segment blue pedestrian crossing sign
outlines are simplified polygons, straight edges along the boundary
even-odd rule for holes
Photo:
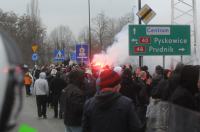
[[[81,62],[88,62],[88,54],[89,48],[87,44],[80,44],[76,45],[76,61]]]
[[[38,59],[38,54],[37,53],[33,53],[32,55],[32,59],[33,61],[37,61]]]
[[[64,50],[54,50],[54,62],[64,62],[65,58],[65,54]]]

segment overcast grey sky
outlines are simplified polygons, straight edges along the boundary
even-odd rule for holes
[[[63,25],[68,25],[73,32],[77,35],[83,27],[88,25],[88,0],[39,0],[40,15],[42,19],[43,24],[47,27],[48,31],[48,34],[54,28],[62,24]],[[135,0],[90,0],[91,2],[91,17],[97,16],[96,15],[96,14],[102,11],[104,11],[106,15],[110,16],[111,17],[119,17],[129,12],[133,12],[133,9],[136,13],[137,11],[137,7],[134,8],[134,5],[138,6],[137,5],[137,1]],[[155,11],[157,15],[156,16],[150,23],[151,24],[170,24],[171,20],[171,6],[170,1],[172,0],[140,0],[142,1],[142,5],[147,4]],[[21,15],[24,13],[26,13],[26,9],[27,5],[30,1],[31,0],[0,0],[0,8],[1,8],[5,11],[13,11],[18,14]],[[200,1],[198,0],[197,0],[198,19],[199,21],[200,11]]]

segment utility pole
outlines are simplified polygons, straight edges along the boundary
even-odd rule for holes
[[[193,45],[193,49],[191,48],[191,49],[194,56],[198,58],[197,53],[196,51],[199,45],[197,45],[197,15],[196,0],[171,0],[171,19],[171,23],[174,24],[179,24],[186,25],[184,24],[190,25],[191,29],[191,46],[192,48]],[[182,55],[181,54],[181,61],[185,60],[190,61],[191,57],[184,57],[184,60]]]
[[[143,56],[139,56],[139,66],[141,67],[143,64]],[[141,9],[141,0],[138,0],[138,11],[142,10]],[[139,26],[141,23],[141,19],[139,17]]]

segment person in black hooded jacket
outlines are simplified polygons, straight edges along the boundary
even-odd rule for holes
[[[140,131],[141,125],[140,121],[137,116],[134,106],[131,100],[131,99],[121,95],[119,92],[120,86],[120,79],[119,75],[115,72],[111,70],[104,70],[100,75],[100,81],[98,85],[100,86],[100,92],[94,97],[90,99],[85,103],[84,108],[82,124],[83,132],[135,132]]]
[[[76,70],[72,70],[69,74],[69,83],[65,89],[63,89],[61,97],[62,98],[61,101],[62,108],[64,111],[64,123],[66,127],[66,131],[69,132],[80,132],[82,131],[81,124],[82,114],[83,110],[83,106],[85,102],[86,98],[84,84],[84,71],[78,69]]]
[[[136,82],[136,81],[132,79],[132,74],[130,69],[126,68],[122,74],[121,77],[121,84],[120,93],[125,96],[131,98],[135,106],[138,105],[139,101],[138,103],[138,98],[139,92],[141,88]]]
[[[56,77],[51,80],[50,87],[52,91],[52,95],[53,99],[52,102],[53,100],[54,112],[54,118],[57,118],[58,116],[58,107],[59,105],[57,104],[60,104],[60,98],[62,90],[67,86],[67,84],[63,78],[61,78],[61,74],[62,73],[58,72],[56,73]],[[60,107],[59,110],[59,118],[62,118],[62,113]]]
[[[185,65],[182,70],[181,73],[180,77],[180,81],[179,85],[175,90],[170,99],[171,102],[173,103],[192,110],[197,110],[195,99],[195,96],[194,96],[198,91],[198,86],[199,72],[199,68],[195,66],[189,65]]]
[[[164,93],[162,98],[164,99],[162,100],[169,101],[170,98],[175,90],[179,85],[180,80],[181,72],[184,66],[184,64],[180,62],[178,63],[177,64],[175,69],[171,74],[171,75],[168,80],[168,84],[164,86],[166,87],[163,88],[163,93]]]

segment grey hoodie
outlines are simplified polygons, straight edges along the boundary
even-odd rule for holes
[[[36,80],[34,86],[34,90],[33,91],[34,95],[48,95],[49,93],[49,89],[47,80],[44,78],[46,78],[46,74],[43,72],[41,72],[39,76],[39,79]]]

